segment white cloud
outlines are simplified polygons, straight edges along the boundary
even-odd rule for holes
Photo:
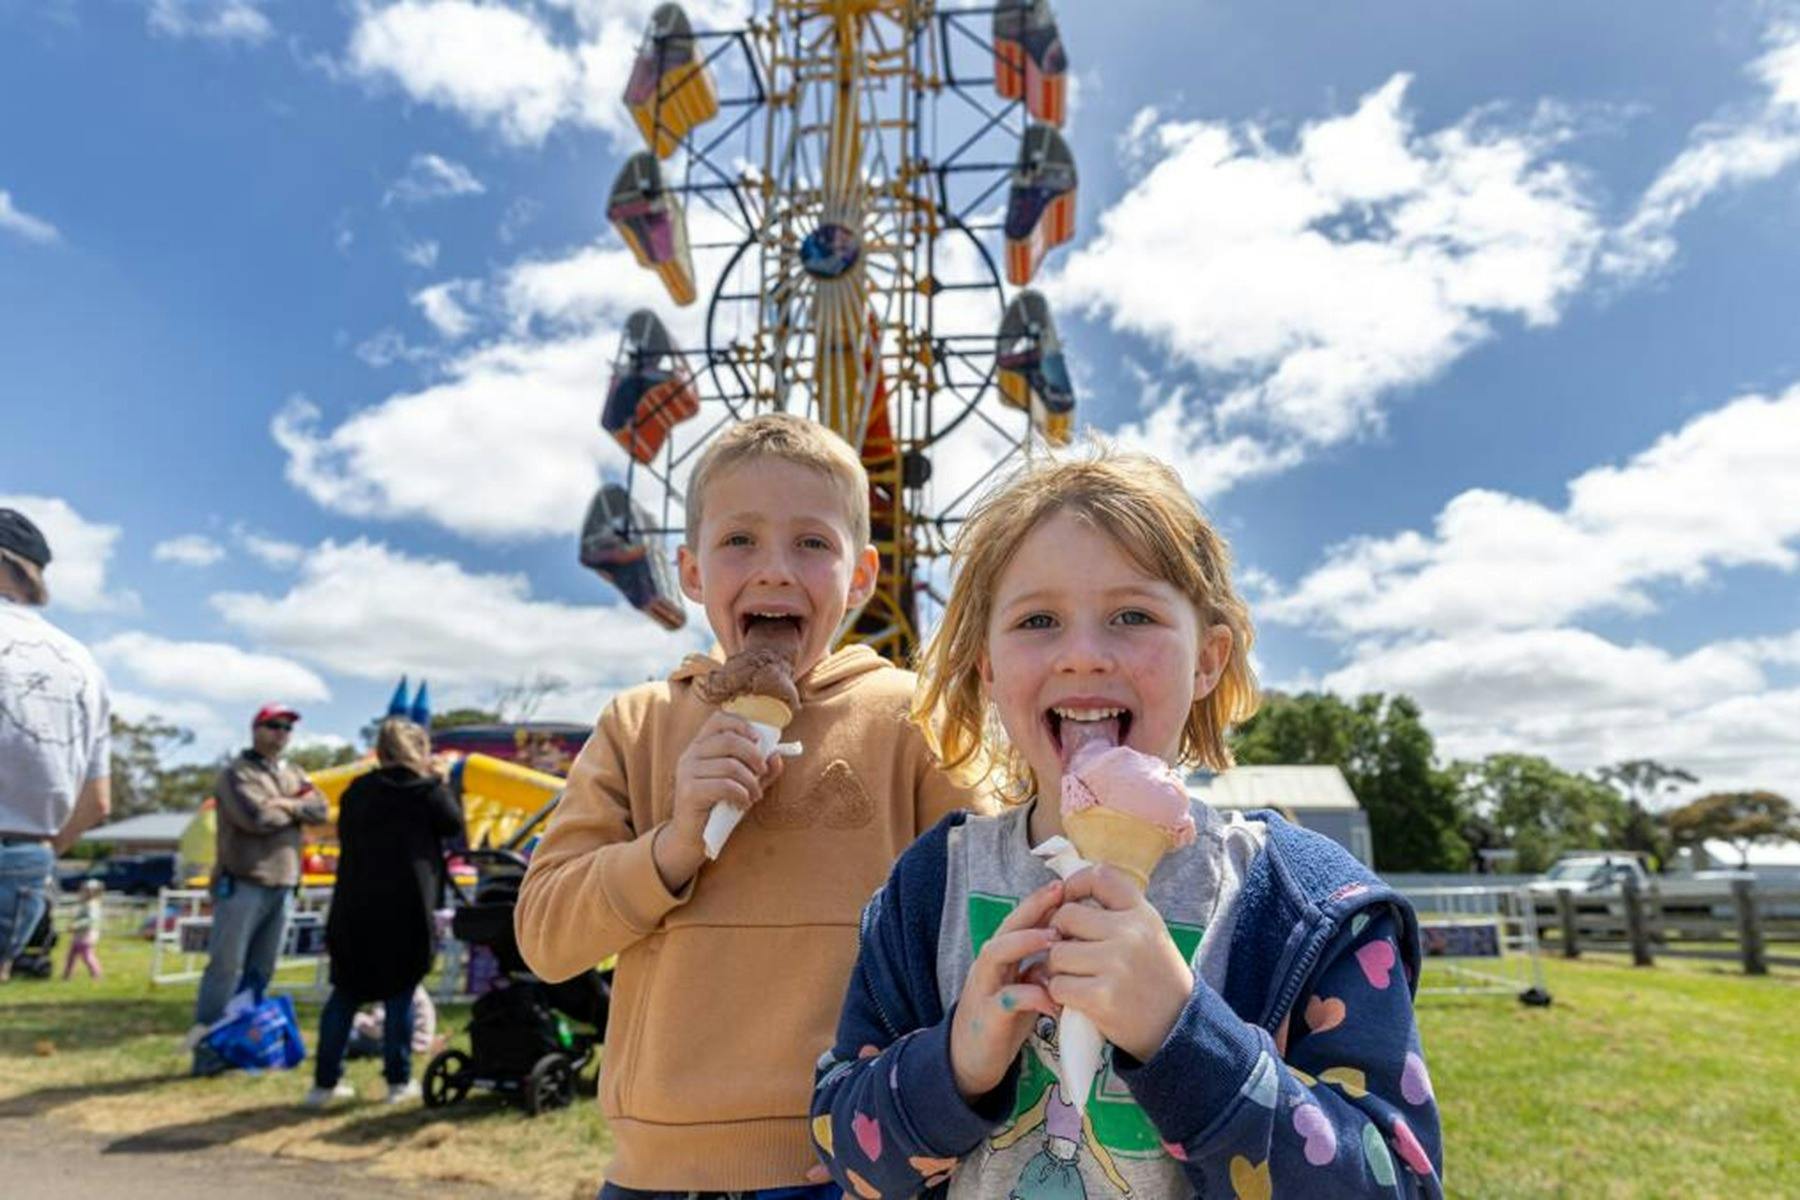
[[[1567,769],[1584,770],[1632,758],[1652,758],[1699,774],[1702,790],[1766,787],[1791,795],[1800,794],[1800,743],[1792,734],[1800,725],[1800,690],[1771,687],[1752,655],[1738,643],[1721,643],[1681,655],[1650,645],[1621,645],[1579,629],[1557,628],[1502,632],[1476,632],[1403,645],[1365,645],[1348,665],[1324,676],[1319,685],[1347,696],[1373,691],[1406,693],[1419,702],[1444,758],[1474,758],[1505,751],[1540,755]]]
[[[624,451],[598,428],[598,418],[624,318],[635,308],[650,306],[663,315],[679,345],[700,346],[705,305],[675,309],[654,275],[637,266],[627,250],[611,242],[577,249],[562,258],[527,258],[501,271],[492,282],[458,279],[423,288],[411,300],[442,337],[453,342],[490,328],[496,336],[463,349],[441,364],[440,378],[417,391],[396,393],[324,432],[316,407],[301,398],[291,402],[274,420],[272,434],[287,453],[289,481],[326,508],[362,517],[425,518],[455,531],[482,538],[568,536],[575,531],[604,469],[624,471]],[[723,264],[723,250],[696,254],[696,278],[709,282]],[[696,240],[712,240],[719,219],[704,212],[691,219]],[[393,342],[364,346],[391,362],[409,350],[396,334]]]
[[[574,113],[580,70],[570,55],[554,43],[545,27],[524,12],[461,0],[404,0],[393,5],[361,9],[346,52],[351,70],[366,78],[391,78],[414,99],[450,108],[477,122],[495,126],[511,141],[528,144],[540,143],[553,126]]]
[[[225,548],[213,540],[202,535],[184,535],[158,543],[153,549],[152,556],[155,561],[175,563],[188,566],[203,567],[212,565],[227,556]]]
[[[0,495],[0,506],[20,511],[38,526],[50,548],[52,560],[44,572],[52,606],[87,612],[131,612],[138,607],[139,599],[133,591],[109,592],[106,575],[121,530],[119,526],[88,521],[63,499],[36,495]]]
[[[173,641],[142,632],[127,632],[94,645],[94,653],[111,672],[123,671],[141,684],[159,692],[211,701],[248,703],[276,699],[288,702],[320,702],[330,699],[330,690],[318,674],[288,659],[272,655],[252,653],[226,643]]]
[[[187,730],[193,735],[193,741],[183,747],[164,747],[163,761],[168,764],[194,763],[212,760],[247,745],[249,741],[250,711],[227,717],[211,704],[195,699],[152,694],[120,687],[109,682],[109,697],[113,713],[128,721],[142,722],[152,717]]]
[[[1749,566],[1792,578],[1800,562],[1800,385],[1778,397],[1744,396],[1695,418],[1622,464],[1594,468],[1573,479],[1561,509],[1493,491],[1470,489],[1446,504],[1429,532],[1412,531],[1340,544],[1288,592],[1265,581],[1255,611],[1263,621],[1304,625],[1341,643],[1345,662],[1320,677],[1288,681],[1287,688],[1317,686],[1346,695],[1378,690],[1416,698],[1445,756],[1474,758],[1502,750],[1539,754],[1573,770],[1645,757],[1686,767],[1708,788],[1763,787],[1800,794],[1800,692],[1774,676],[1800,665],[1800,632],[1713,641],[1682,653],[1648,643],[1626,644],[1573,625],[1583,617],[1653,612],[1666,589],[1716,586],[1725,570]]]
[[[433,348],[413,345],[396,329],[384,328],[357,345],[354,350],[357,357],[372,367],[379,369],[387,367],[397,362],[424,363],[434,360],[437,353]]]
[[[311,550],[295,584],[285,594],[221,593],[210,601],[228,622],[263,643],[350,677],[386,681],[405,674],[430,678],[433,686],[468,690],[505,685],[546,671],[567,679],[577,691],[582,709],[603,691],[663,675],[686,651],[702,647],[710,640],[697,613],[686,631],[670,634],[627,605],[585,606],[532,599],[529,582],[520,574],[473,574],[452,561],[412,557],[381,544],[359,539],[349,544],[324,543]],[[597,708],[572,714],[589,720]]]
[[[240,524],[233,527],[234,538],[243,549],[265,565],[279,569],[288,569],[298,565],[306,550],[301,545],[260,534]]]
[[[1441,511],[1430,535],[1409,531],[1386,538],[1360,538],[1337,547],[1287,595],[1262,606],[1264,619],[1310,624],[1353,634],[1449,633],[1474,629],[1542,627],[1595,612],[1645,612],[1655,605],[1649,589],[1659,583],[1703,584],[1724,568],[1754,565],[1792,573],[1800,561],[1800,394],[1800,384],[1779,397],[1745,396],[1691,421],[1619,467],[1596,467],[1570,482],[1568,503],[1558,511],[1526,499],[1480,489],[1462,492]]]
[[[697,347],[703,338],[704,302],[678,309],[669,303],[667,292],[654,274],[638,266],[631,253],[610,237],[605,243],[584,247],[557,259],[524,259],[507,270],[497,285],[507,324],[517,336],[542,331],[568,332],[608,323],[619,325],[632,310],[647,307],[656,310],[680,345]],[[695,260],[696,280],[707,281],[715,278],[721,265],[717,253],[701,252]],[[689,214],[697,230],[706,229],[706,241],[719,231],[711,228],[707,213]]]
[[[1674,258],[1677,248],[1673,231],[1680,221],[1716,191],[1757,183],[1777,175],[1800,158],[1800,23],[1777,22],[1765,36],[1766,52],[1750,64],[1747,71],[1766,93],[1756,105],[1699,125],[1690,136],[1688,146],[1662,171],[1646,191],[1630,219],[1611,235],[1602,264],[1610,273],[1630,279],[1660,271]]]
[[[478,281],[462,280],[451,280],[424,288],[412,296],[412,303],[441,336],[450,340],[461,339],[475,327],[477,317],[468,309],[481,301],[483,288]]]
[[[412,266],[427,270],[435,266],[440,252],[440,245],[436,240],[422,239],[418,241],[403,243],[400,248],[401,259]]]
[[[399,394],[354,415],[328,432],[320,432],[318,408],[301,398],[290,401],[273,420],[272,434],[288,455],[287,479],[323,507],[359,517],[422,518],[475,537],[572,536],[599,481],[602,456],[623,457],[597,427],[597,412],[617,334],[607,331],[540,343],[504,342],[474,350],[445,366],[445,378],[416,392]]]
[[[560,124],[605,130],[619,146],[637,140],[621,99],[635,51],[656,0],[545,0],[545,7],[563,9],[573,17],[574,38],[564,37],[533,8],[476,3],[472,0],[400,0],[387,5],[360,5],[345,56],[350,72],[367,80],[391,80],[413,99],[447,108],[515,143],[535,146]],[[685,6],[697,30],[738,28],[749,6],[737,0],[705,0]]]
[[[261,10],[261,0],[150,0],[148,19],[151,30],[157,34],[178,38],[191,37],[220,42],[262,43],[274,34],[274,27]]]
[[[483,194],[487,188],[467,166],[431,153],[418,153],[413,155],[406,170],[388,189],[383,200],[384,207],[396,201],[406,204],[418,204],[440,199]]]
[[[14,203],[9,191],[0,188],[0,230],[15,234],[29,241],[45,244],[55,243],[62,237],[56,227],[47,221],[19,209]]]
[[[1362,99],[1353,112],[1304,125],[1285,147],[1269,127],[1166,121],[1141,113],[1126,136],[1125,156],[1150,163],[1144,176],[1099,219],[1099,233],[1044,284],[1054,300],[1151,340],[1223,395],[1209,410],[1178,389],[1123,432],[1130,441],[1154,441],[1163,454],[1190,460],[1215,493],[1240,478],[1286,468],[1311,452],[1379,426],[1386,396],[1428,382],[1492,333],[1497,318],[1538,326],[1553,324],[1586,277],[1603,230],[1577,171],[1550,156],[1569,130],[1549,109],[1518,128],[1500,128],[1486,111],[1434,132],[1418,132],[1404,104],[1409,77],[1401,73]]]

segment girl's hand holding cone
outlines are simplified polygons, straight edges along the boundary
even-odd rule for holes
[[[1078,871],[1064,885],[1063,901],[1049,922],[1060,937],[1049,952],[1049,997],[1059,1006],[1066,1005],[1087,1015],[1107,1041],[1141,1061],[1151,1058],[1165,1042],[1194,988],[1194,976],[1163,922],[1134,880],[1125,872],[1103,865]]]
[[[1057,935],[1044,924],[1062,900],[1064,884],[1058,879],[1025,897],[985,943],[973,962],[957,1002],[950,1036],[950,1058],[956,1084],[963,1097],[972,1103],[1000,1085],[1040,1015],[1055,1017],[1059,1011],[1042,985],[1040,955],[1055,943]]]

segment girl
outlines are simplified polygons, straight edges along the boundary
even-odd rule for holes
[[[1099,741],[1217,770],[1231,765],[1224,732],[1255,709],[1250,619],[1229,578],[1229,552],[1168,468],[1148,457],[1104,453],[1030,467],[984,503],[959,534],[946,616],[925,651],[915,712],[951,768],[993,770],[1018,802],[999,817],[952,815],[907,851],[863,914],[861,946],[834,1047],[821,1059],[813,1106],[815,1143],[832,1175],[856,1197],[899,1197],[948,1184],[951,1195],[1002,1198],[1230,1196],[1441,1196],[1440,1125],[1410,1005],[1419,962],[1417,926],[1409,905],[1333,843],[1264,811],[1227,818],[1194,801],[1195,842],[1163,857],[1144,892],[1114,867],[1086,869],[1063,883],[1029,849],[1062,832],[1061,779],[1076,749]],[[1084,1105],[1056,1083],[1056,1019],[1065,1003],[1089,1015],[1110,1046]]]
[[[71,940],[62,977],[65,981],[70,978],[77,959],[81,961],[94,979],[102,978],[102,969],[96,953],[96,946],[101,935],[104,907],[104,882],[98,879],[88,879],[83,882],[80,902],[71,929]]]

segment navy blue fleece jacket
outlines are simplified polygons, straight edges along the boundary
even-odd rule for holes
[[[1420,961],[1417,923],[1409,904],[1335,844],[1265,811],[1247,815],[1265,823],[1269,835],[1242,880],[1222,993],[1199,981],[1164,1045],[1145,1063],[1115,1049],[1112,1065],[1196,1195],[1266,1200],[1270,1196],[1441,1197],[1442,1151],[1439,1118],[1411,1007]],[[962,1165],[1009,1121],[1019,1083],[1019,1064],[995,1091],[969,1104],[955,1088],[949,1057],[952,1008],[942,1003],[936,975],[937,946],[944,922],[948,830],[966,818],[954,813],[908,849],[862,915],[860,948],[833,1049],[821,1060],[812,1108],[814,1145],[839,1184],[867,1200],[943,1190]]]

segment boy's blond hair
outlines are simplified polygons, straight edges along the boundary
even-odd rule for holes
[[[1028,764],[1009,744],[989,706],[981,673],[998,581],[1028,534],[1051,515],[1064,511],[1112,538],[1141,570],[1176,587],[1192,601],[1203,628],[1224,624],[1233,637],[1230,656],[1217,686],[1193,704],[1181,734],[1180,761],[1222,771],[1233,763],[1225,731],[1253,714],[1258,704],[1257,682],[1247,659],[1254,635],[1247,606],[1232,586],[1229,544],[1209,524],[1172,469],[1153,457],[1096,446],[1084,457],[1042,460],[1024,467],[982,501],[958,534],[952,556],[953,585],[943,617],[921,654],[912,715],[948,770],[1001,777],[1008,795],[1029,794],[1037,785]]]
[[[833,431],[815,422],[787,413],[765,413],[734,425],[712,440],[699,459],[687,488],[685,536],[688,546],[697,548],[706,490],[715,476],[748,462],[770,458],[818,470],[834,483],[841,492],[855,545],[849,549],[858,551],[870,542],[869,483],[865,468],[854,449]]]

